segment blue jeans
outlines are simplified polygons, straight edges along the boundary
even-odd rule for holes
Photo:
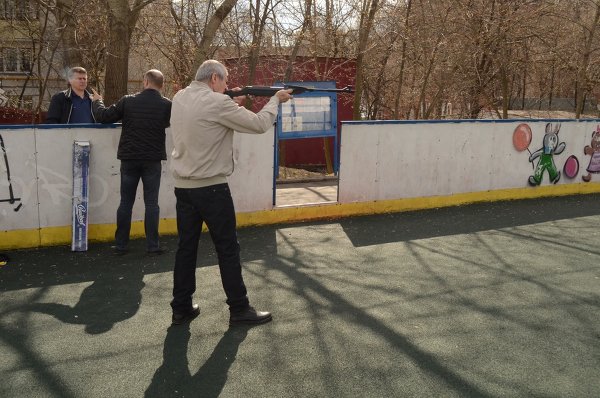
[[[178,247],[175,260],[173,298],[171,305],[174,313],[185,313],[191,310],[192,304],[192,296],[196,289],[196,281],[195,274],[199,242],[203,222],[206,223],[217,253],[221,280],[227,298],[226,302],[231,311],[243,310],[249,305],[246,288],[243,280],[240,259],[240,250],[237,238],[235,212],[233,202],[228,184],[219,184],[206,187],[189,189],[175,188],[178,237]]]
[[[121,198],[119,207],[117,211],[117,229],[115,233],[115,242],[118,249],[126,249],[129,239],[131,226],[132,210],[135,200],[138,183],[142,180],[144,196],[145,210],[144,225],[148,252],[156,251],[160,249],[158,231],[160,210],[158,202],[161,174],[161,161],[147,160],[122,160],[120,169],[121,175],[121,179],[120,192]]]

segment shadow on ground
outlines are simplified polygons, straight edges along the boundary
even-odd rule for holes
[[[357,247],[393,242],[407,241],[432,237],[471,233],[481,231],[492,230],[566,219],[596,215],[600,214],[600,194],[591,194],[537,199],[518,200],[483,203],[427,210],[342,219],[340,223],[353,244]]]
[[[208,323],[195,336],[189,326],[165,328],[154,319],[161,298],[147,292],[149,314],[132,319],[140,310],[145,275],[159,274],[145,281],[168,291],[177,237],[162,237],[168,252],[161,257],[146,257],[142,240],[133,241],[129,255],[113,257],[108,243],[92,244],[88,253],[74,253],[63,247],[9,252],[12,262],[0,269],[0,292],[29,295],[20,303],[4,301],[0,314],[0,342],[19,358],[5,373],[29,370],[42,391],[54,396],[100,396],[105,387],[100,382],[76,392],[70,370],[87,366],[86,376],[104,369],[112,377],[137,367],[148,376],[129,383],[110,385],[112,395],[157,397],[190,396],[218,397],[225,391],[239,393],[250,387],[241,383],[247,371],[253,378],[263,377],[273,390],[271,396],[365,396],[397,395],[418,396],[420,391],[457,396],[545,396],[553,390],[573,392],[573,396],[593,396],[599,389],[587,381],[597,376],[599,298],[593,284],[597,271],[597,241],[583,237],[572,243],[558,235],[543,235],[543,228],[529,247],[529,237],[505,228],[600,215],[600,194],[491,203],[441,209],[343,219],[334,222],[303,223],[297,230],[286,225],[245,228],[238,232],[246,276],[265,291],[253,290],[270,298],[264,300],[280,311],[272,325],[263,327],[246,343],[248,328],[224,329],[220,323]],[[72,362],[39,354],[38,331],[28,329],[33,325],[53,324],[32,314],[46,314],[60,321],[64,337],[88,344],[103,338],[102,351],[83,354]],[[513,243],[526,237],[526,250],[565,255],[565,260],[523,263],[509,256],[497,240]],[[73,306],[56,302],[40,302],[49,290],[69,289],[68,284],[89,282]],[[216,266],[216,257],[208,234],[202,235],[198,268]],[[461,240],[423,242],[419,239],[475,233],[483,230],[493,233],[473,237],[471,249],[455,244]],[[144,360],[163,351],[161,361],[143,363],[137,353],[138,334],[149,332],[156,341],[141,346]],[[34,392],[13,382],[0,393],[34,396]],[[111,349],[111,343],[129,337],[126,353]],[[245,362],[232,372],[243,351],[245,360],[260,358],[260,365]],[[347,245],[346,235],[354,248],[381,245],[377,250],[353,250]],[[207,277],[219,293],[216,268]],[[573,387],[561,385],[556,375],[572,381]],[[339,233],[339,225],[344,231],[329,243],[327,233]],[[63,325],[84,325],[84,334]],[[209,347],[204,356],[193,350],[202,345]],[[382,244],[400,241],[407,244],[384,248]],[[401,251],[404,257],[401,264],[393,256]],[[201,319],[221,320],[202,312]],[[312,243],[310,233],[318,234],[320,241]],[[108,334],[120,323],[128,326]],[[197,355],[195,364],[188,363],[191,355]],[[128,362],[118,365],[117,358]]]

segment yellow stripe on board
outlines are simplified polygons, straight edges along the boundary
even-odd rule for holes
[[[4,231],[0,231],[0,249],[16,249],[23,248],[40,247],[40,229],[29,229],[27,230],[20,230]]]
[[[237,226],[242,227],[341,218],[345,217],[389,213],[462,205],[480,202],[487,202],[582,194],[600,193],[600,183],[579,183],[570,184],[487,191],[439,196],[352,203],[319,204],[293,207],[283,207],[270,210],[237,214]],[[71,243],[71,226],[47,227],[41,229],[6,231],[0,233],[0,249],[14,249],[67,244]],[[88,237],[91,242],[110,241],[114,238],[115,224],[90,224]],[[159,231],[164,235],[173,235],[177,233],[176,219],[161,219]],[[143,221],[134,221],[131,228],[131,238],[139,238],[144,236]]]
[[[473,203],[523,199],[580,194],[600,193],[600,183],[580,183],[554,186],[532,187],[455,194],[451,195],[363,202],[338,204],[328,204],[278,208],[268,211],[248,213],[241,213],[237,215],[239,227],[315,220],[332,219],[351,216],[369,215],[428,209],[469,204]]]

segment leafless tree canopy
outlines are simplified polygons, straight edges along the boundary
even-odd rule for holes
[[[600,0],[219,0],[31,0],[31,12],[0,7],[1,29],[19,29],[21,34],[17,40],[27,39],[29,85],[38,82],[40,98],[47,100],[46,79],[77,63],[90,70],[93,84],[106,91],[106,99],[115,99],[132,89],[126,83],[141,78],[137,75],[154,66],[163,70],[169,83],[166,87],[168,96],[189,81],[200,61],[209,58],[225,59],[238,58],[247,63],[247,75],[236,79],[249,85],[254,82],[263,56],[278,57],[288,63],[285,78],[293,78],[294,57],[348,58],[356,61],[355,118],[383,119],[476,118],[486,114],[507,119],[510,109],[551,109],[570,106],[576,117],[595,112],[600,94]],[[4,48],[15,48],[3,44],[3,69],[12,56]]]

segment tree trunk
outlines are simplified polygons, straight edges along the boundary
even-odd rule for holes
[[[62,54],[63,66],[67,69],[76,66],[81,66],[82,56],[76,40],[77,24],[73,14],[74,4],[74,0],[56,0],[56,16],[59,26],[64,27],[61,29],[62,47]]]
[[[400,105],[400,101],[403,85],[405,64],[407,48],[407,34],[409,26],[409,19],[411,14],[411,10],[412,0],[407,0],[406,5],[406,11],[404,27],[404,33],[402,41],[401,60],[400,68],[399,72],[398,83],[395,95],[394,114],[395,119],[400,119],[399,109]]]
[[[133,31],[138,20],[140,11],[146,6],[156,0],[136,0],[130,9],[128,0],[107,0],[109,28],[109,36],[106,59],[106,67],[105,90],[104,98],[106,102],[112,104],[128,93],[128,66],[131,37]]]
[[[311,16],[312,0],[305,0],[305,13],[303,23],[300,31],[295,42],[289,57],[284,77],[284,82],[290,81],[293,75],[293,66],[306,32],[311,23]]]
[[[548,111],[552,111],[552,105],[555,81],[555,61],[553,58],[551,69],[551,75],[549,91]]]
[[[381,101],[383,98],[383,85],[385,78],[385,72],[389,59],[393,52],[393,47],[397,40],[400,35],[401,31],[399,29],[391,40],[387,47],[383,57],[381,61],[381,67],[380,71],[376,80],[374,91],[375,97],[373,108],[373,114],[377,117],[381,105]]]
[[[423,82],[421,88],[419,99],[419,105],[417,109],[417,114],[415,115],[415,119],[420,119],[420,109],[424,109],[422,113],[425,113],[426,105],[426,90],[429,83],[429,79],[434,66],[440,41],[441,41],[441,36],[439,36],[437,42],[436,42],[432,53],[430,58],[428,67],[423,78]]]
[[[594,37],[598,27],[598,23],[600,19],[600,4],[597,4],[594,19],[591,27],[589,27],[589,35],[585,35],[585,26],[584,29],[584,47],[582,61],[578,68],[577,85],[578,88],[576,96],[576,113],[575,117],[579,119],[584,110],[585,98],[588,84],[587,76],[587,72],[590,62]]]
[[[286,82],[292,80],[294,63],[307,30],[311,24],[312,19],[311,16],[312,0],[305,0],[305,13],[302,27],[295,42],[291,53],[289,57],[283,81]],[[286,166],[286,140],[281,140],[278,147],[279,153],[279,166]]]
[[[371,0],[368,2],[365,0],[361,14],[359,40],[357,52],[355,92],[353,103],[353,120],[361,120],[361,102],[363,86],[363,81],[364,58],[367,47],[370,32],[372,27],[376,12],[379,6],[379,0]]]
[[[197,49],[196,50],[194,58],[194,63],[192,67],[192,75],[195,75],[195,73],[199,66],[206,60],[212,58],[212,53],[211,48],[217,31],[224,20],[236,4],[238,0],[224,0],[219,7],[211,17],[206,25],[202,38]],[[193,80],[193,76],[189,78]]]
[[[104,99],[107,104],[113,104],[124,95],[127,94],[129,47],[130,39],[128,25],[128,20],[129,8],[125,12],[121,9],[122,14],[113,8],[109,15],[109,24],[110,34],[107,49],[105,87]]]
[[[508,119],[508,113],[510,98],[509,87],[509,83],[508,72],[504,66],[502,66],[500,72],[501,83],[502,99],[502,119]]]
[[[265,25],[266,24],[266,20],[271,10],[270,11],[271,0],[266,0],[262,16],[260,8],[261,0],[255,0],[256,2],[254,9],[254,20],[252,42],[249,57],[249,71],[247,81],[247,85],[252,85],[255,79],[257,66],[260,55],[260,50],[262,45]]]

